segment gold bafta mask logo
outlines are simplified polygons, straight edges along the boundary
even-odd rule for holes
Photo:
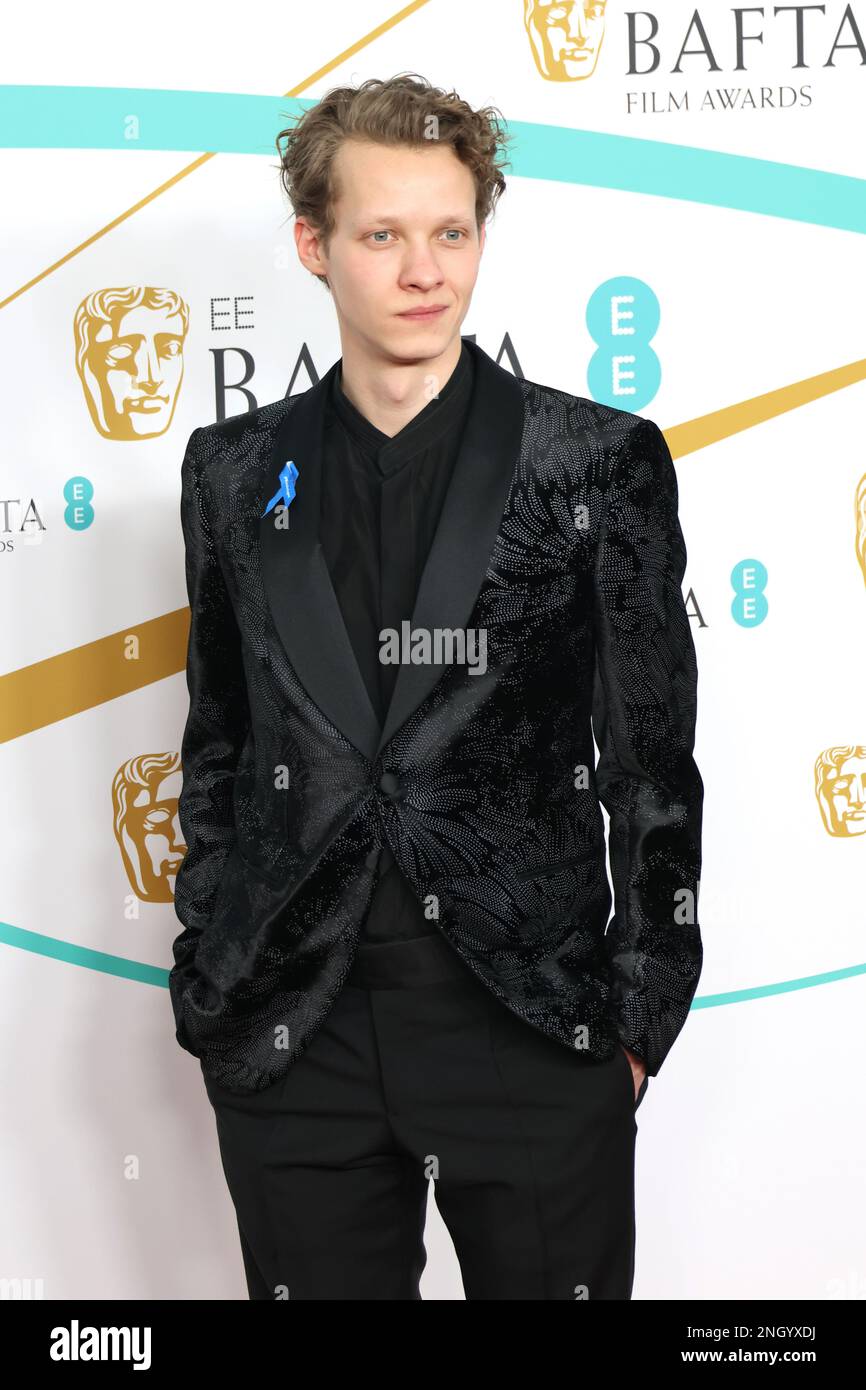
[[[181,761],[178,753],[139,755],[121,766],[114,778],[112,794],[115,833],[131,888],[140,900],[152,903],[169,903],[173,901],[174,878],[186,852],[178,815],[178,799],[182,784]]]
[[[853,837],[866,833],[866,745],[832,747],[823,751],[815,761],[815,790],[825,827],[830,835],[837,837]]]
[[[858,561],[865,581],[866,581],[866,474],[860,479],[855,496],[855,544]]]
[[[538,71],[547,80],[562,82],[583,80],[593,76],[604,37],[606,0],[525,0],[524,21]]]
[[[155,437],[164,433],[170,426],[183,375],[183,347],[190,317],[186,303],[174,292],[164,288],[135,286],[123,288],[106,288],[93,292],[78,306],[74,322],[77,369],[94,426],[106,438],[125,441]]]

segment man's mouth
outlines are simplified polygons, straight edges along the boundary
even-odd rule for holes
[[[429,308],[402,312],[399,316],[406,319],[417,320],[432,319],[437,317],[444,311],[446,306],[433,306]]]

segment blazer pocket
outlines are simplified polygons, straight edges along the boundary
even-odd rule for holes
[[[598,858],[603,851],[598,848],[592,848],[573,856],[553,862],[548,861],[528,868],[521,868],[516,870],[516,878],[523,880],[547,876],[592,859]]]

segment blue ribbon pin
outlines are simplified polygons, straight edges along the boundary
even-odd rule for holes
[[[290,459],[283,467],[279,475],[280,483],[280,488],[271,499],[262,515],[267,515],[276,505],[280,501],[284,499],[287,509],[295,497],[295,482],[299,475],[299,471]]]

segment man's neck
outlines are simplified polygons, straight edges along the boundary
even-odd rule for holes
[[[348,399],[367,420],[388,437],[393,437],[433,399],[440,394],[458,364],[462,349],[462,339],[458,336],[439,357],[407,364],[375,362],[345,345],[341,365],[341,389]]]

